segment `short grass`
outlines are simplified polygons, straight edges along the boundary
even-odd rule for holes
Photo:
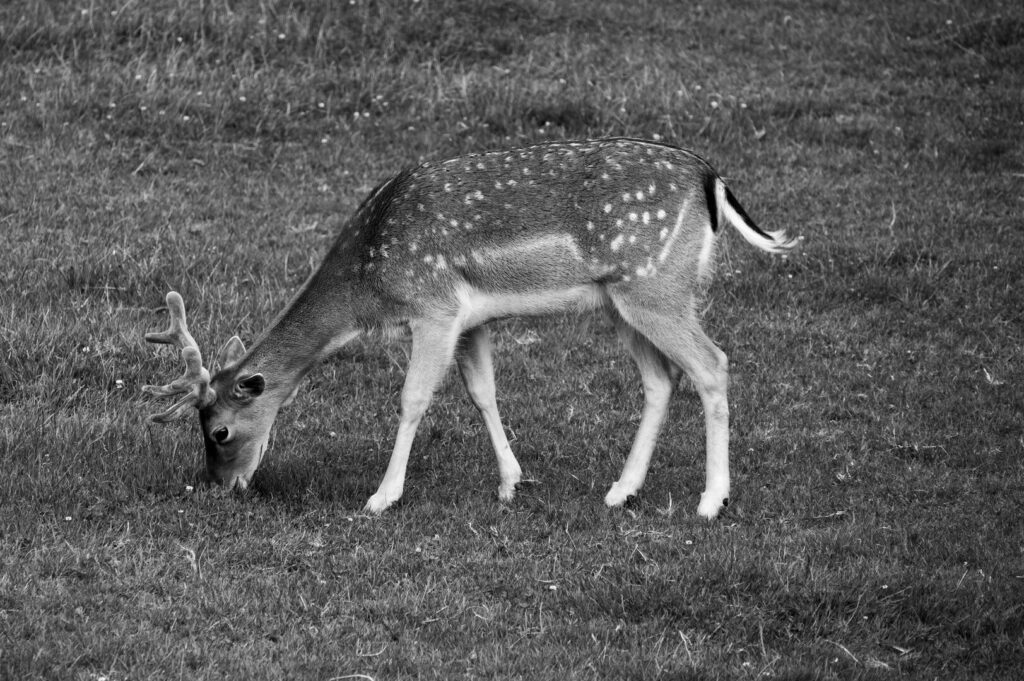
[[[6,679],[803,678],[1015,679],[1024,658],[1024,274],[1024,12],[1017,1],[674,3],[613,0],[302,2],[21,0],[0,6],[0,606],[0,676]],[[495,500],[497,477],[486,435],[456,380],[446,385],[419,433],[403,502],[378,519],[359,512],[387,465],[407,347],[357,342],[313,372],[295,405],[279,419],[271,455],[245,498],[200,486],[197,424],[155,427],[144,418],[156,408],[138,389],[179,371],[174,356],[143,344],[166,289],[183,292],[200,342],[210,350],[234,332],[253,339],[316,265],[337,225],[380,178],[423,159],[550,139],[610,135],[656,138],[696,149],[713,160],[760,223],[806,236],[801,254],[773,259],[727,237],[706,324],[732,361],[733,503],[717,522],[700,523],[693,513],[702,484],[702,419],[694,393],[680,390],[643,494],[622,511],[600,503],[628,448],[641,405],[638,378],[605,321],[574,317],[496,324],[501,408],[530,483],[509,506]]]

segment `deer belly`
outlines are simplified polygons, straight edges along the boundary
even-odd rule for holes
[[[458,292],[459,308],[459,316],[463,321],[464,328],[470,328],[497,318],[517,316],[532,316],[549,314],[569,310],[589,310],[601,308],[606,304],[607,296],[602,285],[593,283],[560,288],[517,291],[489,291],[463,285]]]

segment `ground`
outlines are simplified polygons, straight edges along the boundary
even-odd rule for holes
[[[1024,328],[1020,295],[1024,247],[1024,11],[1015,2],[585,2],[581,0],[202,3],[20,0],[0,7],[0,560],[0,677],[69,679],[355,678],[629,678],[1014,679],[1024,655]],[[510,504],[496,499],[497,473],[487,436],[458,380],[449,380],[419,430],[402,502],[378,518],[360,512],[387,465],[408,346],[374,339],[354,343],[316,369],[275,427],[270,453],[246,496],[226,494],[200,484],[201,443],[196,422],[156,427],[145,418],[162,408],[139,391],[180,371],[175,356],[141,341],[165,320],[157,311],[167,289],[183,292],[195,336],[210,354],[233,333],[252,341],[313,270],[340,224],[382,178],[420,161],[541,141],[611,136],[650,138],[694,149],[712,161],[761,227],[804,236],[803,249],[785,258],[757,252],[732,233],[722,242],[705,321],[709,333],[730,357],[733,485],[729,509],[711,524],[694,514],[703,482],[703,422],[695,392],[683,383],[642,493],[619,511],[601,503],[627,452],[642,406],[638,375],[605,321],[581,315],[495,325],[499,400],[507,431],[528,481]]]

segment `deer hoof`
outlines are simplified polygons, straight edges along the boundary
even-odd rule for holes
[[[631,490],[615,481],[603,500],[608,507],[617,507],[623,505],[635,492],[635,490]]]
[[[703,492],[696,514],[708,520],[711,520],[717,517],[722,508],[728,505],[728,496],[721,494]]]

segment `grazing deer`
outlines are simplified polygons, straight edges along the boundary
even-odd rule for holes
[[[620,477],[604,498],[608,506],[619,506],[640,489],[677,380],[684,371],[696,385],[706,418],[706,486],[696,512],[709,519],[717,515],[729,496],[727,358],[702,331],[698,318],[720,226],[730,224],[752,245],[769,252],[784,252],[796,243],[781,231],[765,232],[755,225],[714,170],[696,154],[667,145],[622,138],[579,142],[541,144],[514,150],[468,155],[403,171],[375,188],[344,227],[321,264],[282,313],[247,352],[236,335],[225,344],[214,363],[212,380],[186,324],[183,301],[175,291],[168,294],[169,331],[145,336],[150,342],[179,344],[187,371],[167,386],[143,388],[152,395],[185,395],[152,421],[168,422],[197,407],[203,433],[209,477],[220,484],[245,490],[260,463],[278,410],[292,399],[302,378],[315,364],[361,334],[408,326],[412,339],[411,359],[402,392],[400,421],[391,459],[379,488],[366,503],[367,511],[379,513],[401,498],[410,450],[419,422],[454,358],[470,397],[483,418],[497,457],[500,499],[510,501],[521,476],[498,413],[487,321],[502,317],[545,314],[568,309],[605,310],[640,370],[645,400],[638,432]]]

